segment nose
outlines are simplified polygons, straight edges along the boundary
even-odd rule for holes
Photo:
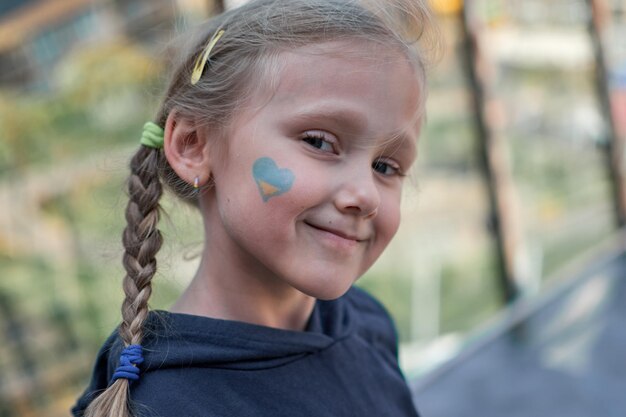
[[[337,192],[335,198],[334,203],[337,209],[343,213],[368,218],[372,218],[376,216],[380,203],[380,194],[371,170],[368,172],[361,172],[360,175],[355,175],[345,178]]]

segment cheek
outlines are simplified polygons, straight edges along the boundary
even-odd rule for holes
[[[377,219],[378,225],[378,230],[379,238],[383,241],[381,242],[385,247],[395,235],[399,227],[401,215],[400,206],[400,199],[396,197],[392,199],[388,199],[386,203],[383,203],[379,209],[379,215]]]
[[[244,164],[231,164],[228,168],[221,171],[215,175],[215,199],[214,203],[217,207],[219,212],[219,216],[227,229],[237,234],[241,233],[245,231],[251,232],[257,229],[263,217],[267,217],[268,213],[263,212],[266,205],[263,202],[251,173],[251,167]]]
[[[308,161],[294,158],[292,161],[277,161],[276,163],[279,168],[290,180],[288,187],[280,191],[279,195],[268,198],[265,204],[275,210],[287,215],[294,213],[300,212],[313,206],[322,201],[327,194],[329,189],[329,173],[322,168],[313,164],[307,163]],[[257,193],[260,200],[264,200],[260,189]]]
[[[314,194],[311,176],[306,176],[306,170],[298,169],[292,169],[287,162],[277,161],[272,163],[269,168],[262,166],[255,171],[254,166],[258,158],[248,163],[230,167],[221,178],[216,179],[217,202],[220,208],[220,215],[230,227],[246,228],[249,233],[273,233],[284,231],[302,211],[310,205]]]

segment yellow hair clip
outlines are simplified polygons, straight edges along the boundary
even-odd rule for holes
[[[202,75],[204,68],[212,50],[215,45],[222,36],[224,34],[224,30],[220,30],[214,34],[205,47],[202,54],[198,56],[195,63],[193,71],[191,77],[191,84],[194,85],[199,81]]]

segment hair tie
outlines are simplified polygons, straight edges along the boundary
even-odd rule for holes
[[[148,147],[154,148],[158,149],[163,147],[164,135],[164,129],[152,122],[148,122],[144,124],[141,138],[140,143]]]
[[[114,373],[109,385],[113,384],[118,378],[124,378],[133,381],[139,380],[140,370],[138,366],[144,361],[142,354],[142,349],[141,345],[134,344],[126,347],[122,352],[120,358],[120,364]]]

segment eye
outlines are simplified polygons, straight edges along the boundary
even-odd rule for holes
[[[311,146],[322,151],[327,152],[337,153],[336,146],[336,140],[328,134],[324,132],[320,131],[308,131],[303,134],[302,140]]]
[[[378,159],[372,162],[372,169],[377,172],[385,176],[404,176],[402,173],[398,164],[392,161],[384,159]]]

